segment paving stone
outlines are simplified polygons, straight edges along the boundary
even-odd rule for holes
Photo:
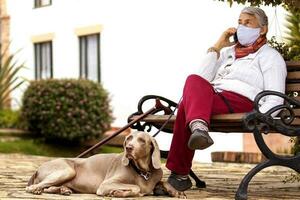
[[[53,159],[49,157],[35,156],[29,156],[17,154],[0,154],[0,200],[25,200],[29,199],[36,200],[97,200],[101,199],[110,200],[120,200],[123,198],[103,198],[90,194],[73,194],[69,196],[56,195],[52,194],[33,195],[25,192],[25,187],[30,177],[41,163]],[[248,171],[256,165],[248,164],[220,163],[204,164],[194,163],[193,168],[194,171],[202,180],[206,181],[207,188],[201,189],[194,187],[186,192],[188,199],[221,200],[233,200],[235,193],[241,180]],[[292,170],[282,167],[271,167],[264,170],[255,176],[249,186],[248,192],[249,200],[295,200],[300,199],[300,183],[290,183],[284,184],[283,181],[285,177],[290,175]],[[132,198],[126,198],[127,200],[132,199],[158,200],[165,199],[175,199],[168,197],[164,197],[146,196],[148,197]],[[163,166],[164,172],[163,180],[165,180],[169,175],[169,171]]]

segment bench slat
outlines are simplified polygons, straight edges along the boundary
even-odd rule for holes
[[[300,71],[300,62],[298,61],[286,61],[287,69],[289,71]]]
[[[220,121],[221,122],[242,122],[242,120],[243,116],[247,113],[234,113],[230,114],[222,114],[214,115],[212,116],[211,121],[212,123],[216,122],[216,123]]]
[[[300,118],[295,118],[293,122],[292,123],[293,126],[300,126]]]
[[[287,77],[287,82],[299,82],[300,80],[300,71],[296,71],[294,72],[288,72]]]
[[[167,119],[168,119],[169,115],[149,115],[147,116],[143,119],[140,121],[149,122],[155,122],[163,124]],[[174,123],[176,118],[177,117],[173,115],[170,120],[169,123]],[[134,116],[130,119],[133,120],[134,120],[138,118],[140,116],[138,115]]]
[[[245,113],[234,113],[232,114],[224,114],[216,115],[212,116],[211,121],[212,123],[216,123],[220,122],[225,123],[230,123],[230,122],[234,123],[238,123],[242,122],[242,117],[243,117]],[[169,115],[148,115],[141,121],[149,122],[164,123],[169,117]],[[169,122],[172,123],[174,123],[176,118],[177,117],[173,115],[170,120]],[[139,116],[134,116],[130,119],[134,120]]]
[[[298,97],[293,97],[291,98],[298,100],[296,101],[300,101],[300,96],[296,96]]]
[[[212,131],[225,132],[248,132],[245,128],[241,126],[242,120],[245,113],[234,113],[232,114],[221,114],[212,116],[211,121],[211,125],[210,130]],[[165,121],[169,118],[169,115],[149,115],[140,121],[152,123],[159,126],[163,125]],[[176,116],[172,116],[166,126],[166,128],[172,129],[174,123],[176,119]],[[296,126],[300,126],[300,118],[296,117],[291,125]],[[295,109],[294,111],[296,116],[300,116],[300,109]],[[131,121],[139,117],[138,115],[136,116],[131,117]],[[270,132],[275,132],[271,130]]]
[[[212,119],[211,124],[210,130],[212,131],[225,132],[247,132],[247,130],[242,127],[241,126],[241,118],[236,114],[225,114],[225,119],[222,119],[221,115],[217,115],[213,117],[215,119]],[[148,122],[154,124],[158,126],[162,126],[167,119],[168,119],[169,115],[150,115],[141,120],[143,122]],[[171,129],[172,129],[176,118],[176,116],[172,116],[170,120],[166,126],[166,128]],[[138,118],[138,116],[134,116],[130,118],[132,119],[131,120]],[[232,117],[229,115],[233,115]],[[242,116],[241,114],[238,115]]]
[[[286,92],[289,92],[300,91],[300,83],[287,83],[286,86]]]
[[[300,116],[300,109],[293,109],[295,116]]]

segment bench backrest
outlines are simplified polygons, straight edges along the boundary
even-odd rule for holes
[[[286,88],[286,94],[289,96],[293,97],[299,101],[300,101],[300,93],[299,95],[300,89],[300,61],[287,61],[286,63],[287,67],[288,75],[287,73]],[[292,110],[294,110],[296,117],[292,124],[295,125],[300,125],[300,108],[298,107],[296,107]]]

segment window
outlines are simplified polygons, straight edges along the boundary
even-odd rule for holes
[[[52,4],[52,0],[35,0],[34,3],[34,8],[37,8],[51,5]]]
[[[100,82],[101,81],[100,70],[100,34],[98,34],[100,33],[82,36],[79,37],[79,42],[80,62],[80,77]]]
[[[52,41],[48,41],[48,42],[35,43],[34,45],[35,63],[35,79],[41,79],[52,78],[53,76],[52,57]]]

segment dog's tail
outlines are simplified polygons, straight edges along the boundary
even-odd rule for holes
[[[36,171],[31,177],[28,182],[27,185],[28,186],[33,185],[36,178],[38,174],[38,171]]]

